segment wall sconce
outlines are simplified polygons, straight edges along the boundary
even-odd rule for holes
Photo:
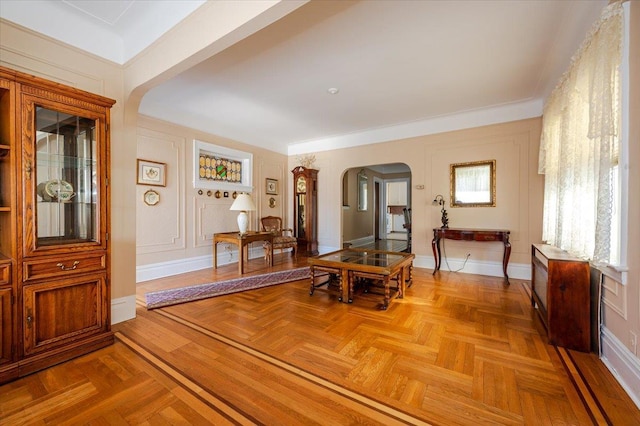
[[[448,228],[448,219],[447,212],[444,207],[445,203],[445,199],[442,195],[438,194],[434,199],[432,203],[435,207],[436,206],[438,205],[442,207],[441,210],[442,216],[441,218],[442,224],[441,228]]]

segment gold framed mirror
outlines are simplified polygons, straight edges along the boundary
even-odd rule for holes
[[[496,207],[496,160],[481,161],[452,164],[450,166],[450,191],[451,207]]]

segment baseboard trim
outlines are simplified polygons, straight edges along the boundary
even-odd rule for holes
[[[128,296],[116,299],[112,299],[111,304],[111,323],[116,324],[128,320],[132,319],[136,317],[136,295]]]
[[[474,274],[499,277],[503,277],[503,268],[501,262],[492,262],[468,260],[465,265],[464,259],[448,258],[448,262],[442,264],[440,270],[443,271],[449,271],[449,267],[455,272],[467,274]],[[525,264],[509,263],[507,271],[510,279],[531,280],[531,264]],[[413,266],[418,267],[432,269],[436,266],[433,256],[423,255],[416,255]]]
[[[169,261],[152,264],[137,266],[136,269],[136,283],[147,281],[188,272],[204,269],[213,265],[213,256],[209,255],[196,257]],[[218,254],[218,259],[221,260],[222,254]]]
[[[635,404],[640,410],[640,361],[613,333],[604,326],[602,327],[601,360],[610,371]]]
[[[211,268],[213,264],[213,255],[201,256],[146,265],[136,266],[136,283],[142,282],[203,269]],[[238,250],[218,252],[218,266],[221,266],[238,262]],[[251,247],[249,253],[249,259],[264,257],[264,249],[261,247]]]

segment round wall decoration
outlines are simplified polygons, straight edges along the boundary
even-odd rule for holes
[[[153,206],[159,203],[160,199],[159,193],[154,190],[150,189],[151,190],[147,190],[144,194],[144,203],[150,206]]]

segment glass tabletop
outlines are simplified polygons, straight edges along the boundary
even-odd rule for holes
[[[343,250],[343,251],[331,253],[323,256],[319,256],[318,259],[337,262],[383,267],[386,267],[404,259],[404,255],[397,253],[391,253],[371,251],[367,251]]]

